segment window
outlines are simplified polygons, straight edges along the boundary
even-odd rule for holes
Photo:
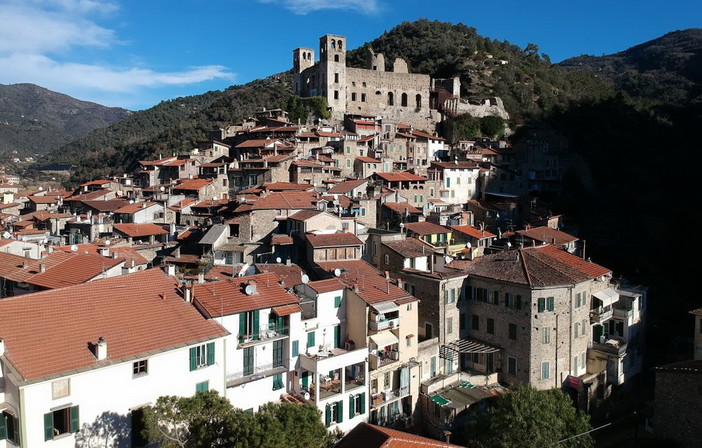
[[[346,148],[346,154],[351,154],[351,148],[352,147],[348,146]]]
[[[555,306],[554,297],[542,297],[538,298],[538,311],[539,313],[546,312],[546,311],[551,312],[555,310]]]
[[[333,422],[340,423],[343,421],[343,401],[338,401],[338,402],[327,404],[325,410],[325,424],[328,428]]]
[[[499,291],[493,291],[492,303],[496,305],[499,305]]]
[[[246,347],[243,351],[243,375],[245,376],[253,374],[254,368],[254,347]]]
[[[278,340],[273,342],[272,353],[273,361],[272,359],[274,369],[283,365],[283,340]]]
[[[545,327],[541,329],[541,342],[545,344],[550,344],[550,329],[551,328]]]
[[[508,333],[509,339],[516,340],[517,338],[517,326],[514,324],[509,324],[508,329]]]
[[[426,339],[431,339],[433,336],[433,328],[431,324],[429,323],[425,323],[425,335]]]
[[[352,92],[351,97],[351,101],[356,101],[357,96],[356,92]]]
[[[432,377],[436,376],[437,372],[436,360],[436,356],[432,356],[430,359],[430,377]]]
[[[479,321],[480,320],[478,315],[472,315],[472,330],[479,331],[479,326],[480,328]]]
[[[239,342],[241,343],[250,339],[257,340],[259,339],[260,326],[259,315],[259,310],[254,310],[252,311],[244,312],[239,314]]]
[[[384,375],[384,388],[386,389],[390,387],[390,372],[385,372]]]
[[[508,357],[508,373],[512,375],[516,375],[516,370],[517,370],[516,366],[517,362],[516,358],[512,357]]]
[[[299,355],[299,341],[295,340],[296,341],[292,341],[292,355],[290,356],[294,357]]]
[[[338,90],[334,90],[334,91],[333,95],[335,100],[338,100],[339,98],[339,92]]]
[[[446,329],[447,334],[451,334],[452,332],[453,327],[452,322],[452,318],[450,317],[446,319],[446,325],[447,331]]]
[[[494,334],[495,330],[494,318],[487,318],[487,333],[490,334]]]
[[[282,377],[282,373],[278,374],[273,375],[273,391],[283,389],[284,385]]]
[[[573,336],[574,338],[578,338],[579,336],[579,331],[580,323],[578,322],[577,321],[574,325],[573,332]]]
[[[208,366],[213,365],[215,361],[214,342],[210,342],[212,343],[205,344],[190,348],[190,371],[192,371],[204,367]]]
[[[459,331],[461,332],[465,330],[466,328],[466,314],[464,313],[460,313],[459,316]]]
[[[386,265],[389,264],[389,256],[390,255],[386,254],[384,256],[384,261]]]
[[[133,363],[133,375],[135,376],[144,375],[148,373],[148,360],[144,359],[146,360],[143,360],[137,361]]]
[[[353,418],[357,415],[365,413],[365,393],[354,395],[349,395],[349,418]]]
[[[411,347],[412,343],[412,338],[411,336],[407,336],[406,339],[406,345],[407,347]]]
[[[148,441],[146,437],[142,434],[145,428],[144,411],[144,407],[140,407],[132,410],[130,414],[131,436],[131,446],[135,448],[140,447],[145,447],[148,445]]]
[[[579,292],[575,294],[575,308],[578,308],[584,305],[583,294]]]
[[[361,102],[366,102],[366,95],[367,94],[363,93],[361,95]]]
[[[522,299],[521,295],[516,295],[515,302],[515,308],[518,310],[520,310],[522,306]]]
[[[205,381],[196,384],[196,393],[199,392],[207,392],[209,389],[209,381]]]
[[[339,308],[341,304],[341,296],[335,296],[334,301],[334,306],[335,308]]]
[[[315,332],[309,332],[307,335],[307,347],[309,348],[314,346],[315,344]]]
[[[339,73],[334,73],[334,81],[335,83],[339,83]]]
[[[52,440],[53,438],[62,434],[78,432],[80,428],[79,415],[79,406],[74,406],[72,407],[67,407],[44,414],[44,421],[45,441]]]
[[[447,304],[451,304],[455,302],[456,300],[456,289],[454,288],[450,288],[445,290],[445,303]]]
[[[6,439],[15,444],[19,444],[19,430],[18,419],[14,416],[6,412],[2,412],[0,415],[0,440]]]
[[[550,365],[548,361],[546,361],[541,363],[541,379],[549,379],[550,373]]]

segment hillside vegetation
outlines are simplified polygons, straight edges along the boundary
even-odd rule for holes
[[[4,85],[0,84],[0,158],[42,155],[54,150],[75,139],[86,136],[97,129],[106,127],[129,116],[130,111],[120,108],[108,107],[84,101],[31,84],[22,84]]]

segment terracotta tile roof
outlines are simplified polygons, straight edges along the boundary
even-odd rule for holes
[[[318,136],[325,137],[343,137],[344,135],[343,133],[335,132],[315,131],[315,132]]]
[[[427,181],[426,177],[416,175],[408,172],[392,173],[377,172],[373,174],[385,181]]]
[[[79,185],[82,186],[80,187],[87,186],[98,185],[102,185],[110,183],[110,181],[108,180],[93,180]]]
[[[47,211],[38,211],[31,214],[32,218],[36,221],[45,221],[51,219],[71,218],[74,216],[68,213],[54,213]],[[23,215],[28,217],[30,215]]]
[[[228,333],[214,321],[208,321],[178,295],[178,283],[156,268],[131,274],[60,289],[7,298],[0,300],[0,332],[6,344],[6,358],[15,368],[23,380],[39,380],[63,374],[134,359],[172,348],[198,343],[224,336]],[[86,343],[96,341],[102,336],[108,344],[108,360],[98,362]]]
[[[398,136],[410,139],[415,139],[416,137],[416,136],[411,134],[400,132],[398,132],[394,135]]]
[[[395,302],[406,299],[412,301],[417,300],[406,291],[391,282],[386,281],[385,275],[368,263],[362,260],[346,260],[342,261],[318,262],[314,272],[321,278],[330,278],[334,277],[333,271],[338,268],[342,271],[342,275],[338,279],[345,287],[353,289],[357,287],[359,297],[369,304],[375,304],[388,301]]]
[[[196,200],[194,199],[184,199],[170,206],[169,205],[169,209],[176,211],[179,211],[184,209],[190,206],[196,202]]]
[[[314,186],[309,184],[304,184],[288,182],[274,182],[272,183],[265,183],[261,185],[261,189],[268,191],[309,191],[313,190]]]
[[[176,157],[168,157],[168,158],[156,160],[148,161],[139,161],[140,164],[144,166],[158,166],[167,164],[177,159]]]
[[[284,209],[288,210],[295,209],[306,209],[315,208],[317,197],[316,193],[311,192],[287,191],[285,192],[273,192],[264,197],[258,198],[252,206],[252,210],[271,209]]]
[[[174,187],[173,186],[173,190],[198,190],[212,183],[211,179],[188,179],[184,180]]]
[[[122,245],[124,246],[109,246],[109,257],[114,258],[123,259],[128,265],[133,260],[136,265],[144,265],[148,264],[148,260],[141,255],[138,251],[131,247]],[[105,247],[104,245],[90,244],[77,244],[75,253],[98,255],[102,256],[100,250]],[[71,253],[74,252],[71,246],[54,246],[54,250]]]
[[[405,228],[406,230],[419,235],[425,235],[446,233],[450,233],[451,229],[445,227],[431,222],[424,221],[422,222],[406,223]]]
[[[0,277],[17,282],[23,282],[40,272],[40,265],[44,265],[47,270],[58,264],[70,259],[72,255],[64,252],[54,252],[39,260],[31,259],[16,255],[7,253],[0,253]]]
[[[290,219],[300,221],[304,221],[306,220],[324,213],[325,212],[315,209],[311,210],[303,210],[299,211],[288,217]]]
[[[224,280],[193,285],[194,302],[206,315],[213,318],[249,311],[299,303],[299,298],[293,294],[287,292],[279,283],[278,276],[270,273],[241,277]],[[256,292],[250,295],[246,294],[245,289],[251,279],[256,282]]]
[[[363,156],[359,156],[355,159],[365,163],[381,163],[381,161],[377,159],[369,157]]]
[[[285,235],[272,235],[270,244],[273,245],[292,245],[293,243],[293,239],[291,236]]]
[[[169,232],[158,225],[149,223],[145,224],[136,224],[128,223],[126,224],[114,224],[113,228],[119,232],[129,237],[135,237],[157,235],[166,234]]]
[[[102,189],[94,191],[91,192],[74,194],[68,197],[64,198],[64,202],[80,202],[96,200],[115,193],[108,189]]]
[[[106,270],[124,263],[125,259],[121,258],[116,259],[103,257],[99,255],[85,254],[71,254],[71,258],[46,269],[44,273],[39,273],[25,280],[25,282],[45,288],[52,289],[61,288],[75,285],[87,282],[98,277]]]
[[[462,225],[458,226],[451,226],[451,228],[457,232],[462,233],[469,236],[473,238],[479,239],[495,237],[497,236],[487,231],[483,231],[473,226],[467,225]]]
[[[37,204],[54,204],[58,202],[59,201],[59,197],[58,196],[50,195],[46,195],[44,196],[30,196],[29,195],[28,200]]]
[[[431,256],[434,250],[431,246],[415,238],[406,238],[405,240],[397,241],[389,241],[381,243],[405,258],[413,258],[423,256]]]
[[[302,307],[298,304],[293,304],[289,305],[285,305],[272,308],[273,313],[280,317],[290,315],[295,313],[302,312]]]
[[[441,137],[429,134],[425,132],[415,130],[411,133],[415,136],[430,139],[442,141],[446,140],[445,139]]]
[[[541,226],[523,230],[518,230],[514,233],[519,234],[540,242],[544,242],[556,245],[558,246],[567,244],[571,242],[578,241],[578,238],[564,232],[545,226]]]
[[[357,180],[349,180],[341,182],[328,189],[327,194],[344,194],[348,193],[357,188],[369,182],[365,179],[359,179]]]
[[[340,290],[345,289],[345,286],[336,278],[330,278],[326,279],[314,281],[310,281],[307,285],[312,289],[318,293],[322,293]]]
[[[85,206],[97,211],[102,212],[113,212],[123,206],[128,205],[128,201],[123,199],[111,199],[109,200],[86,200],[82,202]]]
[[[136,202],[132,204],[128,204],[124,206],[114,210],[114,213],[132,214],[137,212],[141,210],[158,204],[154,202]]]
[[[283,145],[283,142],[281,140],[265,139],[249,139],[235,146],[235,148],[262,148],[268,145],[272,145],[274,144],[279,145]]]
[[[286,288],[290,288],[303,283],[301,280],[303,272],[299,266],[295,264],[255,264],[256,269],[262,273],[273,273],[279,278],[282,285]]]
[[[472,275],[534,287],[549,287],[567,284],[580,283],[612,272],[608,269],[587,261],[550,245],[545,245],[505,251],[481,256],[470,262],[465,271]]]
[[[306,237],[312,247],[316,249],[319,248],[331,247],[350,246],[363,245],[363,242],[355,235],[351,233],[318,234],[307,233]]]
[[[427,438],[410,433],[374,425],[365,422],[361,422],[345,435],[335,446],[335,448],[444,448],[459,448],[459,445],[455,445]]]
[[[419,209],[406,203],[384,202],[383,206],[395,212],[403,214],[407,212],[411,214],[422,214],[422,211]]]

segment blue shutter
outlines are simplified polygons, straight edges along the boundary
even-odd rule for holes
[[[191,349],[190,347],[190,371],[193,371],[197,369],[197,349],[196,347],[192,347]]]
[[[209,366],[214,364],[215,362],[215,344],[216,343],[212,342],[207,344],[207,365]]]
[[[44,414],[44,425],[45,437],[45,441],[52,440],[53,438],[53,413],[49,412],[51,413]]]

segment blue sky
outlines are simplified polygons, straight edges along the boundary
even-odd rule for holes
[[[87,101],[134,110],[146,109],[163,100],[220,90],[290,69],[292,62],[292,50],[297,47],[317,48],[319,37],[325,34],[346,35],[349,50],[358,47],[403,22],[423,18],[467,25],[475,28],[480,35],[521,46],[533,41],[554,62],[583,54],[603,55],[618,52],[671,31],[702,26],[702,0],[647,1],[637,0],[542,1],[404,0],[0,0],[0,84],[31,83]]]

